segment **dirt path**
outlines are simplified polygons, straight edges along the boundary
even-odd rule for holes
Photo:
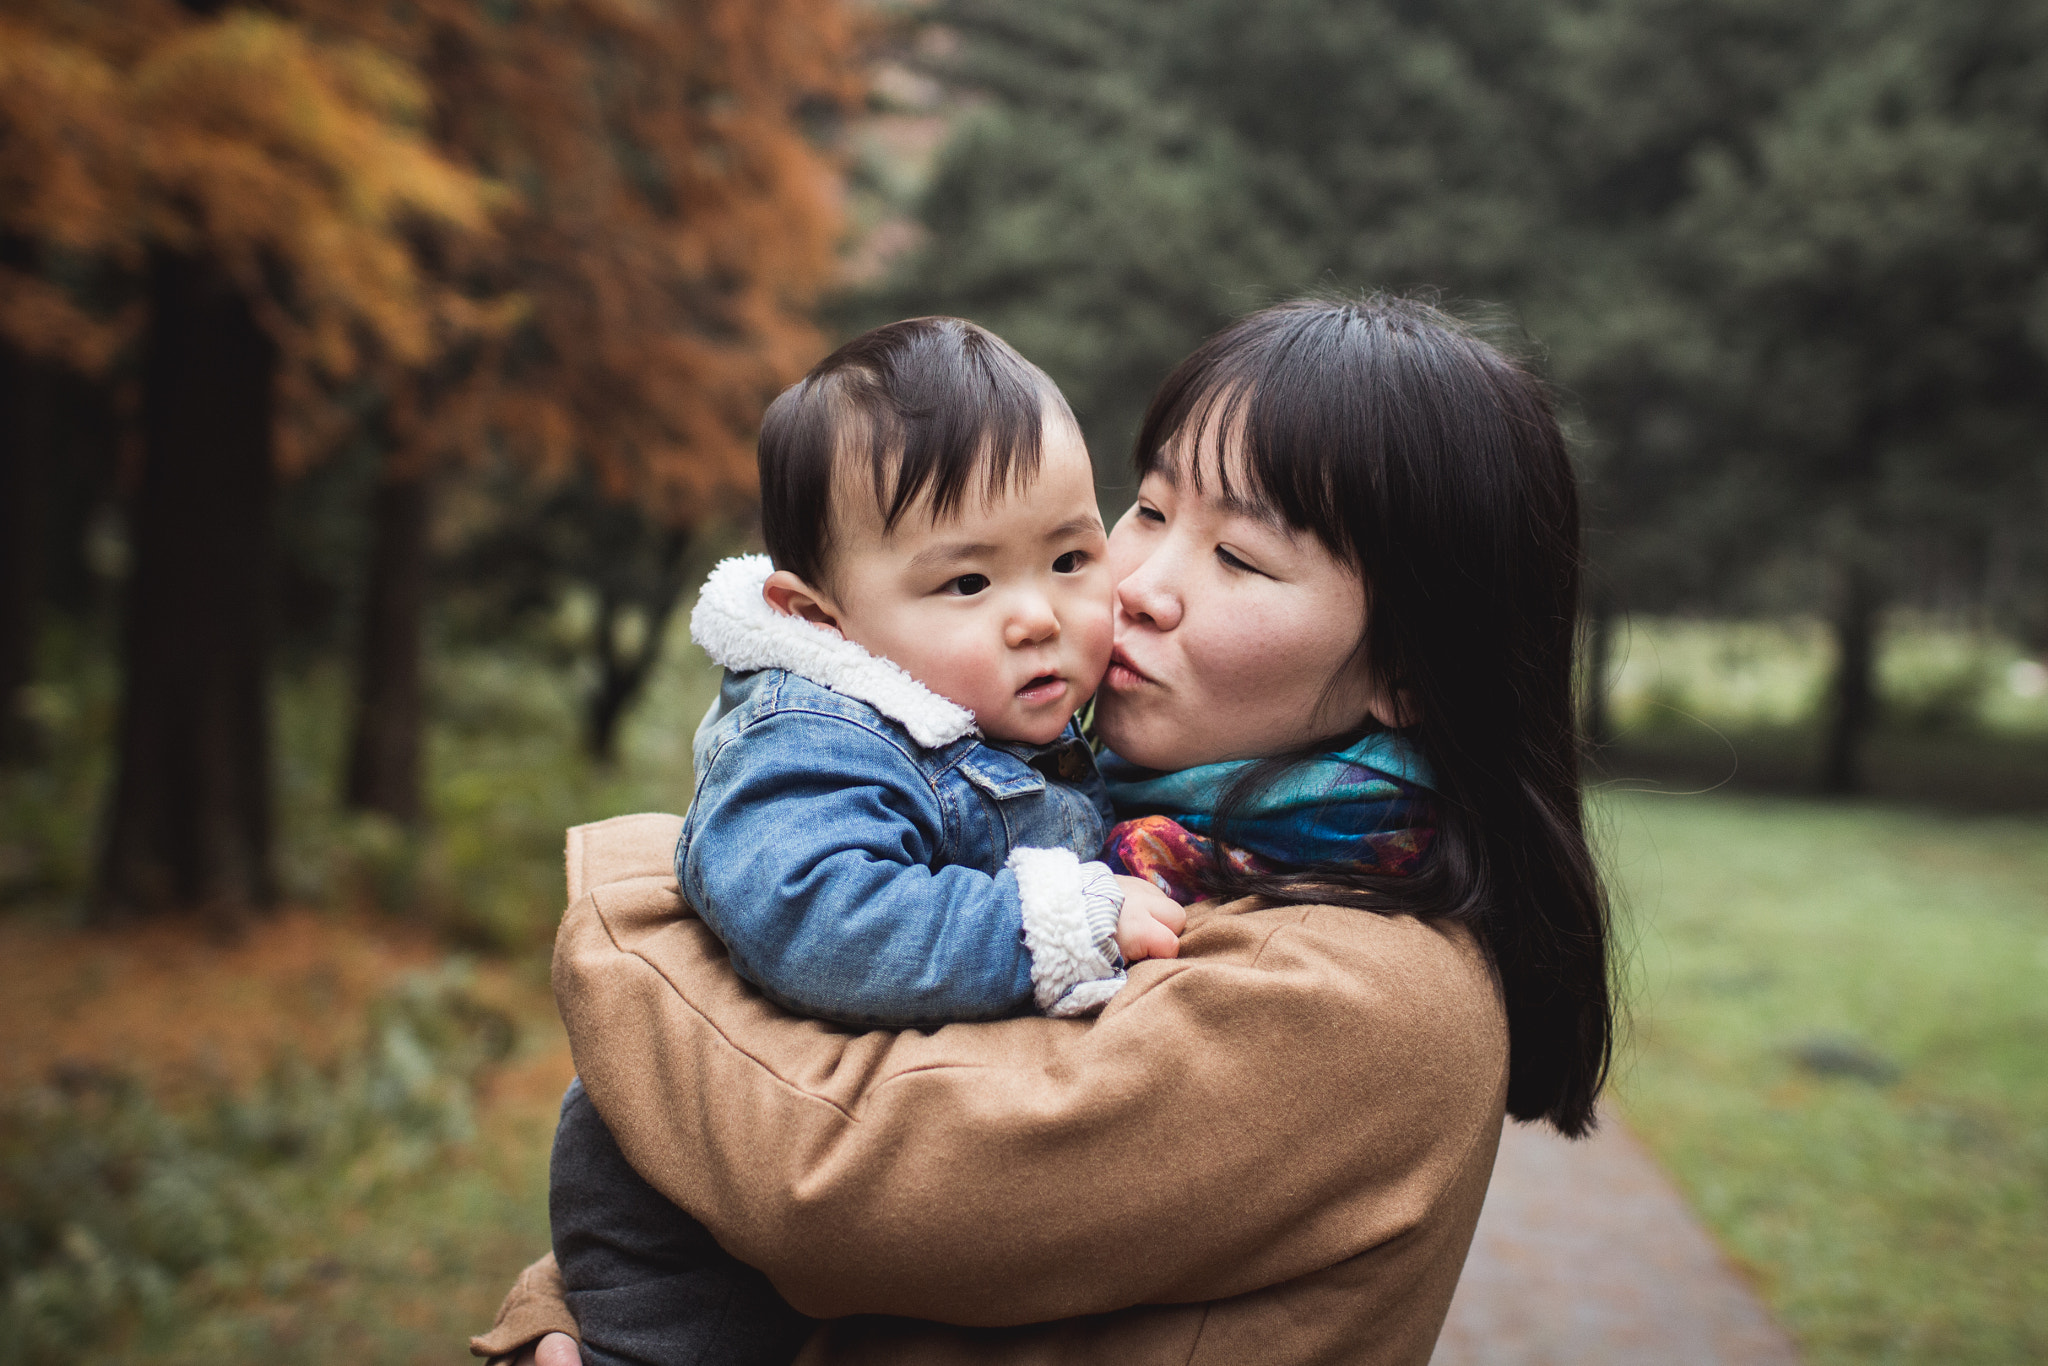
[[[1640,1143],[1610,1114],[1590,1141],[1570,1144],[1545,1128],[1508,1124],[1473,1247],[1431,1366],[1797,1366],[1797,1351],[1725,1260]]]

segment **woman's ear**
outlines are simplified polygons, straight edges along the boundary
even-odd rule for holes
[[[1364,714],[1388,729],[1398,730],[1414,725],[1420,718],[1420,708],[1413,688],[1399,686],[1376,675],[1367,661],[1365,642],[1362,638],[1346,666],[1349,689],[1343,696],[1353,709],[1362,701]],[[1363,719],[1355,709],[1346,718],[1350,724]]]
[[[1414,725],[1419,718],[1419,712],[1411,689],[1401,688],[1385,692],[1376,693],[1368,706],[1369,713],[1382,725],[1390,729],[1402,729]]]
[[[839,624],[840,613],[829,597],[790,571],[776,569],[765,581],[762,591],[763,598],[773,610],[783,615],[797,617],[823,627],[843,637],[844,633]]]

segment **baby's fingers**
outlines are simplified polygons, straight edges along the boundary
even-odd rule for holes
[[[1144,930],[1142,936],[1147,958],[1174,958],[1178,956],[1178,933],[1155,917]]]
[[[1168,898],[1163,898],[1148,908],[1158,922],[1176,935],[1183,933],[1186,928],[1187,917],[1184,907]]]

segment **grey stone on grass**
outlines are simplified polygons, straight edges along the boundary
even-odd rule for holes
[[[1898,1065],[1859,1040],[1846,1035],[1819,1034],[1796,1041],[1786,1049],[1794,1062],[1807,1071],[1821,1077],[1853,1079],[1876,1085],[1888,1085],[1898,1080],[1901,1071]]]

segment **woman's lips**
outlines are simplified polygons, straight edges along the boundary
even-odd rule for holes
[[[1112,651],[1111,660],[1103,682],[1114,691],[1130,691],[1154,681],[1133,664],[1120,646]]]

